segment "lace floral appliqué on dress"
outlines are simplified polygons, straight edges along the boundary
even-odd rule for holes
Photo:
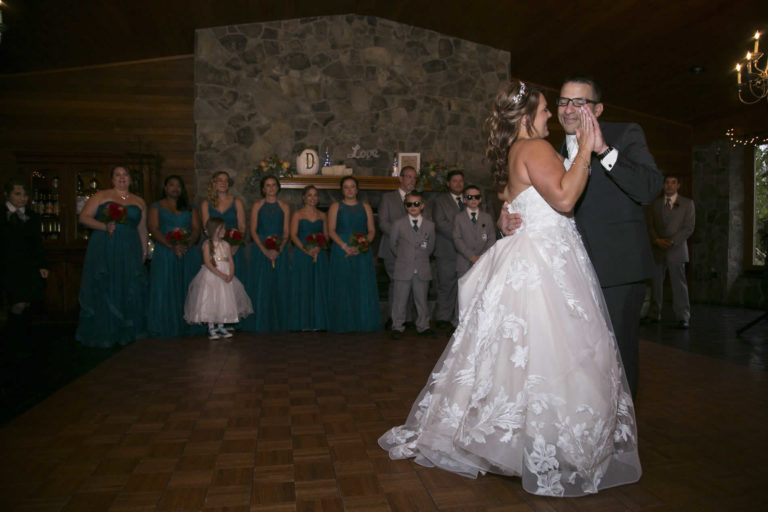
[[[578,496],[638,480],[641,475],[633,404],[597,279],[572,218],[554,211],[531,186],[511,203],[513,210],[523,216],[524,224],[515,234],[494,244],[460,281],[459,301],[460,323],[404,424],[387,431],[378,442],[395,459],[414,457],[421,465],[438,467],[470,477],[489,472],[521,477],[524,489],[535,494],[553,496]]]

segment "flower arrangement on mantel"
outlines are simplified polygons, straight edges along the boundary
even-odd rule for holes
[[[252,174],[247,180],[247,187],[252,190],[257,190],[262,177],[270,175],[280,178],[292,177],[295,173],[295,169],[291,166],[290,162],[282,159],[276,153],[260,161],[258,166],[252,170]]]
[[[427,187],[436,192],[447,191],[446,177],[449,172],[462,169],[457,166],[438,161],[434,159],[430,160],[422,164],[418,174],[415,188],[420,191],[424,191]]]

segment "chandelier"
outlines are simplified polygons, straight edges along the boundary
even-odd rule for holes
[[[768,58],[765,59],[762,68],[759,65],[759,61],[766,55],[759,51],[759,42],[761,33],[757,30],[753,36],[754,42],[754,47],[752,52],[747,51],[745,59],[736,64],[738,95],[741,102],[747,104],[753,104],[768,96]]]

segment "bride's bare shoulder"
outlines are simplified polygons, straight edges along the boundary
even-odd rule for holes
[[[555,151],[553,147],[549,142],[544,139],[538,138],[533,139],[525,139],[518,142],[517,144],[520,144],[520,150],[527,152],[550,152]]]

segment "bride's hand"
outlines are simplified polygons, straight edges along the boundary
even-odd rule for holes
[[[513,213],[508,210],[508,202],[504,202],[497,222],[497,226],[504,236],[513,235],[516,230],[522,225],[522,216],[518,213]]]
[[[599,130],[596,119],[590,110],[585,106],[580,107],[580,117],[581,121],[579,127],[576,131],[577,140],[579,148],[589,148],[591,152],[595,150],[595,143],[596,137],[595,132]]]

